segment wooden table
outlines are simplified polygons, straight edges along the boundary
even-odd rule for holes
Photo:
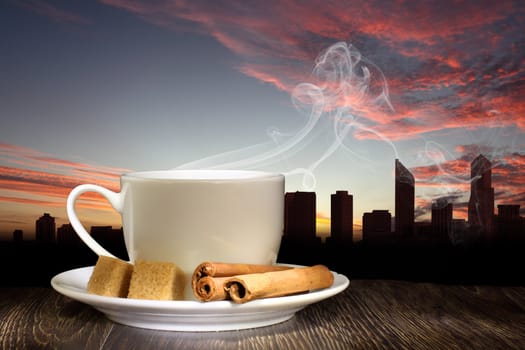
[[[0,349],[15,349],[55,348],[64,349],[288,349],[520,349],[525,349],[525,287],[468,286],[444,285],[382,280],[353,280],[346,291],[332,298],[310,306],[299,312],[291,320],[273,326],[239,331],[200,333],[189,333],[146,330],[113,323],[93,308],[63,296],[49,288],[0,288]]]

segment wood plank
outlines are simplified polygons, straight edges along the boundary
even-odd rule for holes
[[[1,290],[0,314],[1,324],[0,348],[5,349],[19,348],[24,349],[53,348],[101,348],[105,339],[115,325],[97,311],[85,305],[62,296],[48,288],[6,288]]]
[[[200,333],[171,332],[140,329],[113,323],[93,308],[65,297],[48,288],[0,288],[0,348],[69,348],[114,349],[150,348],[161,349],[183,348],[194,349],[266,349],[270,348],[289,349],[369,349],[455,349],[519,349],[525,347],[525,287],[471,286],[445,285],[382,280],[352,280],[349,289],[339,295],[306,308],[289,321],[272,326],[239,331]]]

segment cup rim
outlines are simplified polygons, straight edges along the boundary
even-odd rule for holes
[[[121,176],[122,178],[148,180],[167,181],[203,181],[226,182],[252,181],[276,179],[284,179],[284,174],[255,170],[216,169],[167,169],[165,170],[155,170],[139,171],[126,173]]]

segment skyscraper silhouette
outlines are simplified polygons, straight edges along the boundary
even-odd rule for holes
[[[491,162],[481,154],[471,162],[471,191],[468,206],[468,222],[471,228],[485,235],[486,238],[492,238],[493,232],[494,202],[494,190],[491,179]]]
[[[432,203],[431,214],[431,221],[432,231],[435,237],[445,240],[448,240],[452,233],[453,215],[453,204],[444,200],[437,200]]]
[[[501,204],[497,206],[498,212],[496,223],[497,225],[498,238],[514,240],[517,238],[521,238],[521,240],[525,240],[525,232],[523,232],[523,219],[519,216],[520,205],[518,204],[513,205],[509,204]]]
[[[353,196],[348,194],[348,191],[336,191],[336,193],[331,195],[331,238],[340,241],[352,242],[353,238]]]
[[[285,220],[284,235],[290,238],[300,238],[315,239],[316,235],[316,196],[315,192],[290,192],[285,194]]]
[[[43,213],[45,214],[36,220],[36,231],[35,229],[36,236],[36,240],[41,243],[54,243],[56,238],[55,237],[56,226],[55,222],[55,218],[48,213]]]
[[[13,241],[17,243],[19,243],[23,241],[23,231],[19,229],[15,229],[13,233]]]
[[[397,236],[412,236],[414,232],[414,216],[415,194],[415,182],[414,177],[406,167],[397,159],[395,161],[395,231]]]
[[[362,221],[363,225],[363,234],[362,238],[364,242],[385,242],[389,241],[392,237],[391,232],[391,215],[388,210],[374,210],[370,213],[371,212],[364,213]]]
[[[57,244],[62,245],[68,245],[81,244],[82,242],[81,240],[74,230],[71,224],[62,224],[57,230]]]

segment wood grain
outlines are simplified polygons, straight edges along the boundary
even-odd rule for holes
[[[48,288],[0,288],[0,349],[46,349],[50,348],[67,349],[175,349],[373,349],[525,349],[525,287],[469,286],[445,285],[382,280],[357,280],[351,282],[350,287],[340,295],[305,308],[289,321],[272,326],[241,331],[198,333],[155,331],[136,328],[116,324],[106,319],[102,314],[90,307],[63,296]]]

